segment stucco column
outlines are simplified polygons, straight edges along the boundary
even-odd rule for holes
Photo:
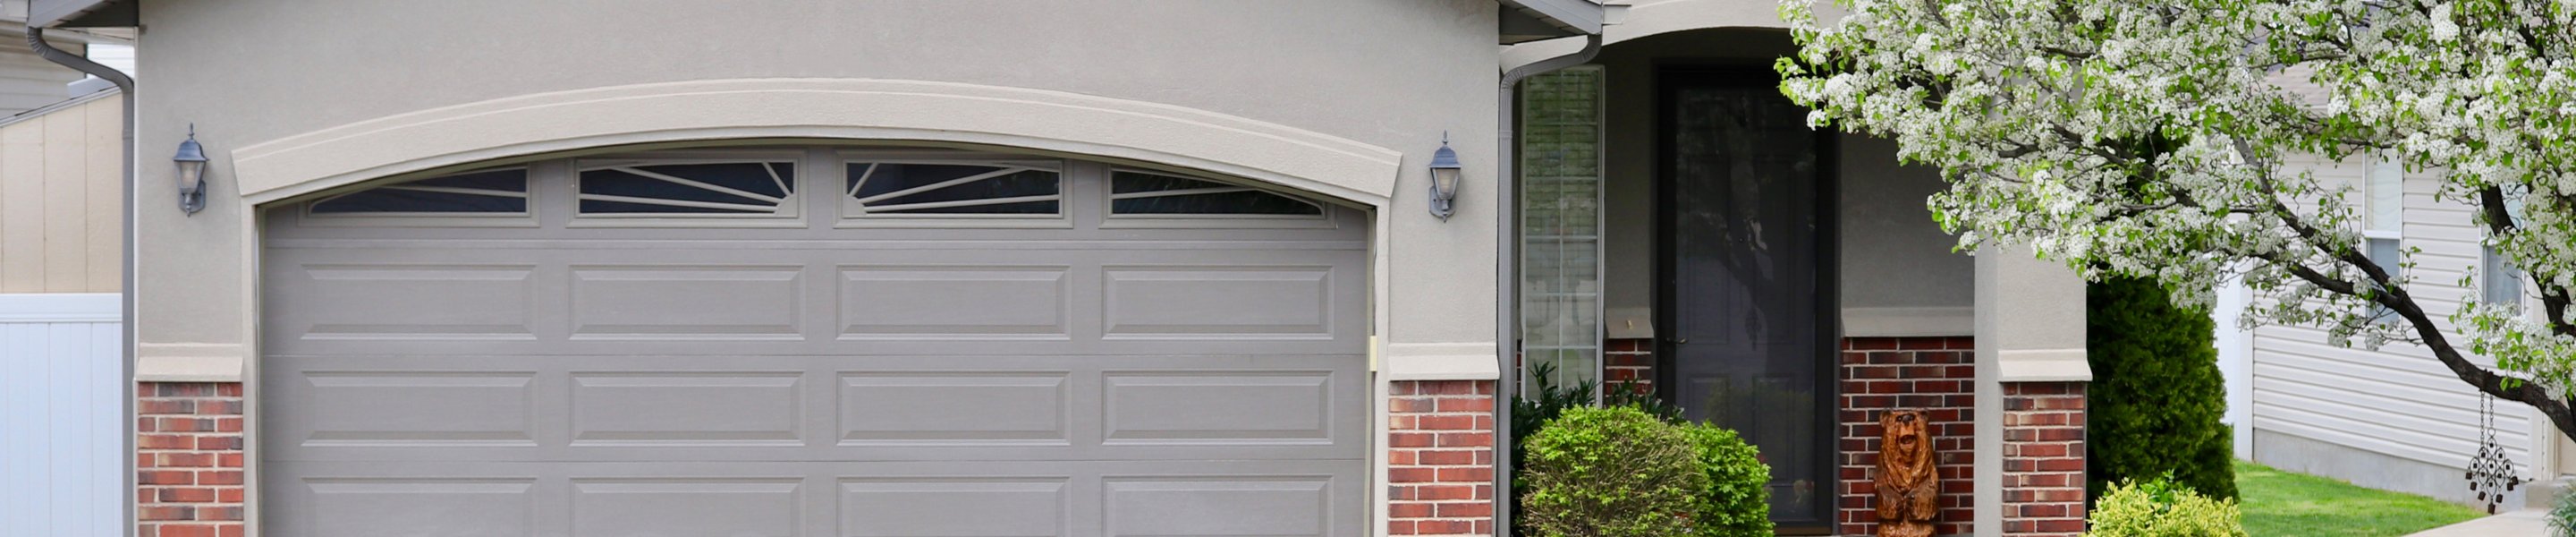
[[[2083,385],[2092,378],[2085,358],[2086,332],[2085,285],[2081,278],[2058,262],[2036,259],[2027,245],[1989,246],[1977,252],[1974,264],[1976,365],[1975,392],[1974,533],[1981,535],[2077,534],[2083,530]]]

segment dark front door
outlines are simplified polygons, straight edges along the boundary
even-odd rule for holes
[[[1823,184],[1822,135],[1804,125],[1805,110],[1780,96],[1775,80],[1757,72],[1667,71],[1662,78],[1663,299],[1667,394],[1692,419],[1716,423],[1738,431],[1756,445],[1772,469],[1772,515],[1786,533],[1828,526],[1833,477],[1828,465],[1835,446],[1828,438],[1831,393],[1823,302],[1829,297],[1824,221],[1819,206]]]

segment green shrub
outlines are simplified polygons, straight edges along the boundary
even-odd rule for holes
[[[2552,537],[2576,537],[2576,491],[2562,490],[2556,497],[2551,508],[2546,514],[2547,523]]]
[[[2126,481],[2112,485],[2090,513],[2088,537],[2246,537],[2235,501],[2209,498],[2177,484],[2161,479],[2146,482]]]
[[[2165,290],[2152,280],[2123,278],[2088,286],[2088,358],[2094,378],[2088,389],[2087,445],[2090,494],[2098,498],[2109,483],[2169,476],[2176,483],[2213,498],[2236,499],[2231,432],[2221,421],[2226,406],[2223,376],[2216,366],[2213,323],[2206,312],[2172,306]]]
[[[1527,459],[1520,476],[1527,486],[1520,505],[1528,528],[1541,537],[1670,537],[1696,534],[1694,520],[1709,488],[1709,475],[1700,468],[1698,449],[1690,433],[1637,409],[1625,407],[1570,407],[1529,438],[1523,447]]]
[[[1757,448],[1742,440],[1735,431],[1713,425],[1693,423],[1681,427],[1697,448],[1699,469],[1708,477],[1709,489],[1703,496],[1696,523],[1701,537],[1726,537],[1770,535],[1774,526],[1769,519],[1768,488],[1770,468],[1760,460]]]

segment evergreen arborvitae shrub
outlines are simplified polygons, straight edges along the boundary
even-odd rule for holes
[[[2098,499],[2109,484],[2127,480],[2147,481],[2170,475],[2172,482],[2209,498],[2226,500],[2237,498],[2232,465],[2232,432],[2222,421],[2226,403],[2223,377],[2216,364],[2213,323],[2207,312],[2173,306],[2166,291],[2153,280],[2121,278],[2088,286],[2088,358],[2094,378],[2088,390],[2086,451],[2090,493]]]

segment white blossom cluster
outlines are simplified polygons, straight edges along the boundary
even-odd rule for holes
[[[2576,0],[2415,1],[2411,0],[1834,0],[1839,19],[1824,20],[1811,0],[1783,0],[1782,11],[1802,49],[1779,63],[1785,94],[1812,109],[1811,124],[1893,138],[1903,160],[1940,167],[1951,186],[1928,202],[1946,230],[1959,233],[1963,249],[1988,241],[2023,243],[2096,279],[2120,275],[2157,278],[2185,305],[2207,306],[2216,283],[2240,274],[2260,298],[2244,318],[2254,322],[2321,327],[2342,343],[2421,342],[2464,380],[2498,395],[2535,404],[2572,432],[2563,400],[2518,388],[2524,378],[2562,389],[2576,382],[2576,327],[2565,312],[2576,273]],[[2539,311],[2516,308],[2525,297],[2481,297],[2449,318],[2461,334],[2446,334],[2416,302],[2403,266],[2379,266],[2364,255],[2355,190],[2317,178],[2301,160],[2335,161],[2391,153],[2419,173],[2441,177],[2440,199],[2477,206],[2475,222],[2531,279]],[[2494,358],[2505,376],[2469,363],[2462,350]]]

